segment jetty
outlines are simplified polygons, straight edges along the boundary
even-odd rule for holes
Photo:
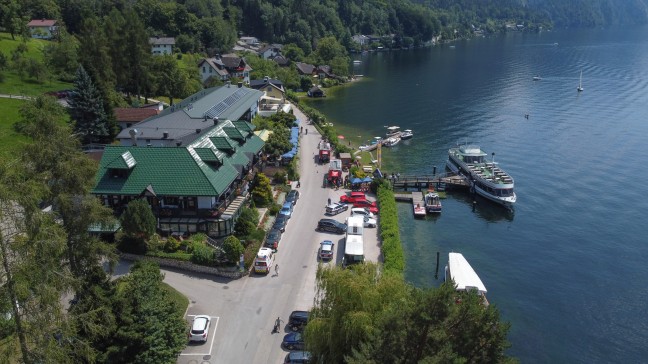
[[[410,201],[412,204],[413,212],[415,216],[425,216],[424,199],[422,193],[416,192],[410,193],[394,193],[395,201]],[[423,214],[419,211],[422,207]]]
[[[444,173],[444,174],[428,176],[414,176],[402,175],[399,177],[393,179],[388,175],[385,177],[389,178],[392,183],[394,191],[423,191],[432,190],[441,191],[457,189],[469,189],[470,184],[465,176],[452,173]]]

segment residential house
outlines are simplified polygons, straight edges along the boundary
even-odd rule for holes
[[[243,43],[249,46],[255,46],[259,45],[260,42],[258,38],[249,36],[244,36],[239,38],[239,40]]]
[[[269,45],[265,45],[258,49],[257,54],[264,59],[270,59],[281,54],[282,45],[278,44],[271,44]]]
[[[173,47],[175,44],[175,38],[171,37],[161,37],[158,36],[149,38],[149,42],[151,46],[151,53],[154,55],[169,54],[173,54]]]
[[[321,89],[316,85],[315,85],[307,92],[307,96],[310,97],[325,97],[325,94],[323,90]]]
[[[132,108],[114,108],[114,112],[116,120],[119,125],[121,130],[125,129],[150,117],[155,116],[159,114],[160,110],[156,108]]]
[[[263,96],[263,92],[245,87],[228,84],[223,86],[206,89],[193,94],[179,103],[165,109],[159,115],[147,119],[123,130],[116,136],[121,145],[153,146],[151,147],[187,145],[221,122],[229,120],[251,120],[258,113],[259,100]]]
[[[334,73],[333,74],[332,69],[330,66],[326,65],[322,65],[317,67],[314,72],[320,79],[323,78],[334,78],[336,77]]]
[[[241,78],[245,83],[249,83],[249,76],[252,69],[247,63],[244,58],[233,54],[227,54],[225,55],[218,55],[212,58],[206,58],[201,61],[198,66],[201,77],[203,83],[213,77],[225,81],[235,77]]]
[[[310,76],[315,75],[315,71],[316,67],[313,65],[305,63],[300,62],[296,62],[295,65],[299,74],[301,75],[305,75]]]
[[[249,195],[248,185],[260,160],[264,141],[254,133],[255,126],[246,120],[231,121],[218,116],[228,117],[235,115],[250,116],[252,105],[256,105],[262,93],[251,89],[225,86],[202,91],[189,97],[175,108],[168,108],[160,114],[123,131],[132,137],[132,142],[107,146],[102,157],[92,193],[98,196],[104,205],[112,207],[117,215],[121,214],[129,202],[135,199],[146,198],[158,222],[158,231],[164,234],[204,233],[213,238],[223,237],[231,234],[242,205]],[[138,137],[152,137],[161,131],[174,143],[156,144],[161,146],[146,146],[138,142]]]
[[[352,36],[352,40],[362,46],[366,46],[369,45],[370,41],[370,39],[368,36],[360,34]]]
[[[285,57],[283,55],[279,54],[269,59],[273,60],[276,63],[281,67],[286,67],[290,65],[290,61]]]
[[[30,21],[27,25],[29,29],[32,38],[45,39],[51,39],[58,34],[58,24],[57,20],[46,19],[34,20],[36,19]]]
[[[266,76],[261,80],[254,80],[250,81],[250,88],[256,89],[265,93],[261,98],[259,106],[259,115],[264,116],[269,116],[280,111],[286,112],[290,112],[292,107],[286,99],[283,84],[280,80],[272,79]]]

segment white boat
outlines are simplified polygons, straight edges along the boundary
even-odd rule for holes
[[[579,86],[578,84],[577,91],[580,92],[581,92],[585,89],[582,86],[582,71],[581,69],[579,81]]]
[[[539,75],[537,75],[533,77],[533,81],[538,81],[542,79]]]
[[[483,300],[486,307],[489,303],[486,297],[487,290],[483,283],[474,270],[461,253],[450,252],[448,263],[445,268],[445,281],[452,281],[454,284],[457,291],[475,291]]]
[[[428,192],[425,196],[424,198],[424,202],[425,210],[427,213],[440,213],[442,209],[442,207],[439,196],[437,193],[432,192]]]
[[[408,129],[406,129],[400,134],[400,138],[403,140],[411,139],[413,137],[413,133],[412,130]]]
[[[463,144],[456,147],[450,148],[448,152],[449,156],[447,163],[447,167],[453,172],[465,176],[471,184],[471,189],[478,194],[492,201],[500,204],[510,209],[516,201],[516,195],[514,191],[514,179],[498,166],[494,161],[494,153],[492,153],[493,159],[490,163],[486,159],[487,154],[482,151],[478,145]]]
[[[361,64],[361,61],[359,60],[354,60],[353,63],[356,64]]]
[[[388,126],[387,129],[386,137],[388,138],[393,137],[399,137],[401,134],[400,127],[396,126]]]
[[[388,147],[392,147],[398,144],[401,140],[401,138],[396,136],[394,136],[386,139],[382,141],[383,146]]]

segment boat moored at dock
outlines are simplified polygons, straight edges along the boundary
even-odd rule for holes
[[[455,289],[460,292],[463,291],[467,292],[474,291],[483,299],[484,305],[488,306],[489,303],[486,297],[487,290],[480,278],[465,258],[461,253],[450,252],[448,263],[445,268],[445,276],[444,281],[451,281],[455,284]]]
[[[424,200],[425,211],[428,213],[440,213],[442,209],[442,207],[439,195],[437,193],[430,191],[425,195]]]
[[[406,129],[400,134],[400,138],[403,140],[407,140],[412,138],[413,137],[413,133],[412,130],[408,129]]]
[[[516,200],[516,195],[514,191],[514,179],[497,165],[494,160],[494,153],[492,153],[493,160],[489,162],[486,159],[487,154],[482,151],[478,145],[465,144],[456,147],[450,148],[448,153],[449,157],[447,162],[447,166],[452,172],[466,176],[471,184],[471,189],[481,196],[511,209]]]

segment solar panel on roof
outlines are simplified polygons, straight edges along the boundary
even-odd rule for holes
[[[219,116],[221,114],[240,99],[248,93],[251,90],[247,88],[239,88],[239,89],[219,103],[215,105],[205,112],[205,116],[212,118]]]

